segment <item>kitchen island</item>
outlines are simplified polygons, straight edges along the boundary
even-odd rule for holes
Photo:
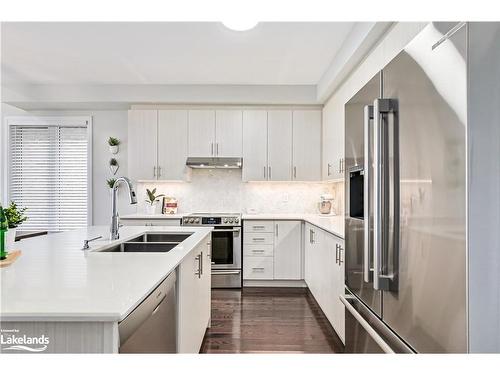
[[[195,332],[185,332],[185,327],[191,326],[188,305],[193,304],[189,295],[208,296],[207,314],[197,314],[204,319],[205,328],[209,325],[210,272],[205,272],[208,283],[204,281],[203,292],[185,289],[201,287],[194,279],[201,278],[195,257],[203,254],[203,262],[207,264],[206,269],[210,270],[210,238],[211,228],[163,227],[129,226],[120,228],[120,240],[109,241],[109,227],[96,226],[24,240],[16,244],[23,253],[14,264],[1,270],[0,322],[3,333],[14,330],[18,335],[37,336],[44,334],[51,340],[45,352],[85,352],[118,353],[120,342],[118,331],[118,323],[128,316],[172,271],[177,273],[178,352],[197,352],[203,336],[197,344]],[[147,233],[159,233],[192,234],[168,252],[154,253],[105,252],[110,248]],[[90,242],[89,250],[82,250],[84,241],[98,236],[103,238]]]

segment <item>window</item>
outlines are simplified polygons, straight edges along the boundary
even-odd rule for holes
[[[10,139],[9,178],[9,199],[15,201],[19,206],[29,208],[26,212],[28,219],[19,229],[24,230],[46,230],[52,232],[64,231],[87,226],[89,214],[88,151],[89,146],[88,125],[89,121],[80,121],[68,125],[54,125],[48,124],[44,121],[39,125],[32,121],[28,124],[18,124],[14,122],[9,122]]]

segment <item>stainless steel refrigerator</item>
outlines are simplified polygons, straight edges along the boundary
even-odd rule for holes
[[[434,23],[427,26],[389,63],[345,105],[345,187],[346,295],[341,298],[346,306],[346,351],[359,353],[372,352],[409,352],[434,353],[467,352],[466,185],[467,38],[466,25],[461,23]]]

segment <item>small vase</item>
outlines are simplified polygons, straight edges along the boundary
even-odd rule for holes
[[[157,203],[159,202],[155,202],[152,204],[147,203],[146,206],[146,214],[151,215],[157,214],[156,213],[156,212],[158,204]]]
[[[16,229],[17,228],[9,228],[6,234],[6,247],[7,251],[11,251],[14,250],[15,245]]]
[[[119,150],[119,146],[117,145],[113,146],[109,146],[109,150],[111,154],[117,154]]]
[[[115,175],[116,175],[117,172],[119,168],[119,165],[110,165],[109,167],[112,174]]]

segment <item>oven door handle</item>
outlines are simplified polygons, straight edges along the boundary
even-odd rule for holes
[[[225,270],[219,271],[213,270],[211,271],[212,275],[220,275],[239,274],[242,272],[239,270]]]
[[[211,230],[214,232],[236,232],[238,233],[242,230],[239,228],[235,228],[237,229],[217,229]]]

